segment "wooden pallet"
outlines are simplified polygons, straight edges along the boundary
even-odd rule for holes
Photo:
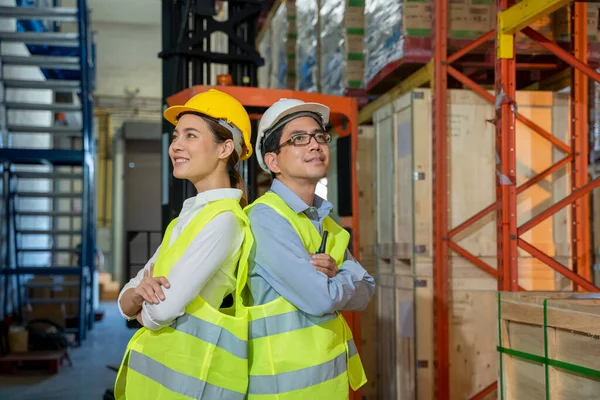
[[[39,351],[12,353],[0,357],[0,373],[4,374],[13,373],[25,367],[29,368],[36,365],[43,365],[46,367],[49,374],[57,374],[62,366],[64,359],[71,363],[67,350],[51,350],[49,351]]]
[[[403,57],[388,64],[366,84],[366,89],[369,95],[380,95],[386,92],[426,64],[432,58],[431,43],[431,38],[407,38],[404,41]],[[519,89],[548,76],[552,76],[565,68],[566,64],[547,51],[538,51],[529,47],[527,42],[516,43],[516,55],[518,75],[520,84]],[[487,85],[494,83],[495,48],[495,41],[488,41],[472,51],[453,64],[455,68],[480,84]],[[600,43],[588,43],[588,65],[597,68],[600,63]],[[448,39],[448,55],[471,44],[474,40],[456,39]],[[449,87],[460,88],[451,76],[449,82]],[[565,50],[569,51],[569,43],[562,43],[557,43]],[[531,74],[534,70],[538,74]],[[480,72],[474,76],[473,72]],[[551,68],[554,63],[556,68]],[[535,68],[536,63],[539,67]]]

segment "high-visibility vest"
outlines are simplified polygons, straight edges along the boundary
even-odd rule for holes
[[[330,400],[345,399],[349,397],[349,385],[355,390],[365,384],[367,379],[349,327],[341,313],[337,312],[321,316],[315,316],[304,313],[284,298],[280,297],[266,304],[249,307],[250,326],[249,333],[249,356],[250,372],[248,392],[248,399],[269,399],[288,400],[321,399]],[[272,208],[289,222],[300,237],[308,253],[316,253],[321,243],[321,236],[312,223],[304,213],[295,213],[276,193],[268,192],[244,210],[248,212],[256,204],[263,204]],[[329,231],[326,251],[336,262],[338,267],[342,264],[349,241],[350,235],[330,217],[326,217],[323,222],[323,229]]]
[[[172,221],[166,231],[154,269],[154,276],[167,276],[171,268],[180,258],[193,239],[213,217],[223,212],[232,211],[243,224],[245,234],[238,265],[233,307],[219,310],[214,308],[198,296],[185,308],[185,314],[175,320],[173,324],[156,332],[143,327],[130,339],[115,385],[115,398],[131,400],[220,399],[244,400],[247,391],[248,379],[248,313],[241,300],[241,293],[247,282],[248,258],[253,242],[248,219],[237,201],[229,199],[208,203],[193,219],[173,244],[169,247],[171,232],[177,220]]]

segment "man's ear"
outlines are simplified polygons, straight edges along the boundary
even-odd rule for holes
[[[219,158],[222,159],[228,159],[235,150],[235,147],[233,141],[234,140],[226,140],[226,141],[222,143],[221,150],[219,154]]]
[[[274,152],[269,152],[264,155],[264,161],[267,166],[272,172],[276,174],[281,172],[278,166],[277,160],[277,156]]]

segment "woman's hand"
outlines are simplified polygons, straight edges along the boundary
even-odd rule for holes
[[[142,316],[141,311],[136,314],[136,319],[139,323],[140,325],[144,326],[143,320]]]
[[[154,265],[153,263],[149,270],[144,271],[144,277],[138,286],[135,288],[131,298],[136,305],[141,306],[144,301],[153,304],[159,304],[159,300],[164,302],[165,296],[162,290],[162,286],[169,289],[170,285],[166,277],[162,276],[154,278],[152,276]]]

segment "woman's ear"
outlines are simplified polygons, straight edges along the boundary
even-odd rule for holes
[[[220,145],[221,150],[219,156],[220,159],[228,159],[235,150],[235,148],[233,140],[229,139],[224,142]]]
[[[271,152],[264,154],[264,161],[268,168],[274,173],[280,173],[280,170],[278,166],[276,153]]]

